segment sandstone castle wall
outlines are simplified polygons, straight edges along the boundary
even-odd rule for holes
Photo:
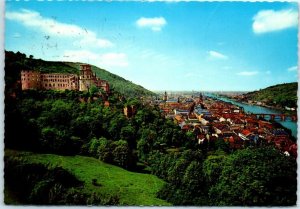
[[[80,75],[73,74],[55,73],[41,73],[37,71],[25,70],[21,71],[21,78],[22,90],[31,89],[42,89],[49,90],[47,89],[60,90],[67,90],[65,89],[72,90],[87,91],[93,86],[103,89],[107,94],[110,90],[108,82],[97,77],[92,71],[90,65],[80,65]]]

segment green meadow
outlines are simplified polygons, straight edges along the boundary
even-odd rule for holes
[[[5,157],[13,159],[22,162],[27,162],[39,164],[43,164],[50,168],[60,167],[66,170],[75,176],[76,178],[85,183],[81,191],[85,193],[98,194],[102,196],[113,195],[117,195],[119,198],[119,205],[133,205],[137,206],[142,205],[153,206],[151,205],[160,206],[166,206],[171,204],[163,200],[156,198],[156,194],[165,183],[164,181],[153,175],[131,172],[123,169],[119,167],[104,163],[92,157],[76,156],[63,156],[52,154],[38,154],[29,152],[10,150],[5,150]],[[5,203],[10,203],[12,196],[5,194]],[[9,193],[6,188],[7,193]]]

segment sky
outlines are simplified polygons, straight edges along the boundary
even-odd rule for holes
[[[5,7],[5,50],[24,53],[42,59],[52,61],[69,61],[90,63],[153,91],[164,90],[180,91],[184,90],[193,91],[251,91],[282,83],[294,82],[298,80],[297,36],[298,32],[298,8],[297,3],[285,2],[134,2],[44,1],[7,1]]]

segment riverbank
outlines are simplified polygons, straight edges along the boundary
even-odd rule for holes
[[[273,109],[273,110],[282,112],[284,114],[293,115],[297,115],[297,110],[294,111],[288,110],[282,107],[273,106],[267,105],[259,101],[254,101],[254,103],[252,102],[245,101],[239,98],[228,96],[230,95],[223,95],[221,94],[220,96],[227,98],[236,102],[242,103],[247,105],[264,107],[266,108]]]
[[[245,112],[249,113],[258,114],[282,114],[285,113],[281,111],[276,109],[264,107],[256,105],[250,105],[246,103],[244,103],[238,102],[223,96],[212,94],[207,94],[208,97],[211,97],[216,98],[223,101],[232,103],[233,104],[243,108]],[[293,136],[296,140],[297,138],[297,122],[288,120],[284,121],[277,121],[276,119],[276,122],[280,124],[284,127],[290,130],[291,130],[291,136]]]

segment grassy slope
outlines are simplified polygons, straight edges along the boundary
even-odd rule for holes
[[[170,205],[169,203],[155,197],[160,188],[163,186],[164,182],[153,175],[130,172],[119,167],[104,163],[94,158],[81,156],[62,156],[51,154],[37,154],[29,152],[6,150],[5,153],[6,156],[21,157],[24,159],[34,163],[41,163],[46,164],[52,167],[59,166],[67,170],[75,175],[77,179],[85,182],[84,190],[89,193],[114,194],[119,195],[121,205],[137,205],[135,206],[144,205]],[[96,186],[92,185],[92,179],[97,179],[97,182],[101,184],[101,186]]]

